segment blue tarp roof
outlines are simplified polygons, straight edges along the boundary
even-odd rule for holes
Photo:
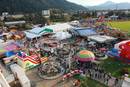
[[[79,35],[84,37],[93,35],[97,35],[97,34],[93,29],[89,28],[84,29],[80,28],[82,29],[75,29],[75,30]]]

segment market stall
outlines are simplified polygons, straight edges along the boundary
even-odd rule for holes
[[[72,37],[72,35],[67,32],[58,32],[56,33],[51,37],[58,39],[56,40],[64,40]]]
[[[116,38],[110,36],[102,35],[94,35],[92,36],[88,36],[88,40],[89,39],[93,41],[95,41],[99,43],[103,43],[110,42],[116,40]]]

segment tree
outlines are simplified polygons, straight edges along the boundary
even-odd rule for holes
[[[92,17],[97,17],[97,12],[95,11],[92,12]]]
[[[109,11],[107,15],[110,16],[114,15],[114,11]]]
[[[44,17],[43,17],[41,13],[36,13],[34,17],[33,23],[36,24],[41,24],[45,25],[45,24],[47,21],[48,20]]]
[[[88,87],[88,83],[86,82],[88,82],[88,78],[84,78],[81,80],[81,84],[80,87]]]
[[[28,14],[24,15],[24,20],[28,22],[28,23],[32,23],[34,15],[32,14]]]
[[[64,15],[64,21],[66,22],[70,21],[71,17],[70,15]]]
[[[4,24],[1,20],[0,22],[0,26],[3,26]]]
[[[37,24],[41,24],[45,25],[45,24],[47,21],[47,19],[43,17],[41,13],[37,13],[33,14],[26,14],[24,17],[25,21],[29,22],[27,23]]]
[[[71,18],[71,21],[76,20],[82,19],[81,18],[79,14],[73,14]]]

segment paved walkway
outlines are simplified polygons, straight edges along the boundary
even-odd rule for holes
[[[8,83],[2,73],[0,71],[0,87],[10,87]]]
[[[10,75],[10,73],[2,63],[0,61],[0,67],[4,76],[6,77]]]
[[[125,77],[125,80],[123,82],[122,87],[130,87],[130,78]]]
[[[63,78],[60,78],[52,80],[47,80],[41,79],[38,75],[36,67],[35,69],[28,71],[26,72],[28,73],[26,73],[28,77],[31,81],[31,83],[32,81],[34,85],[35,83],[36,87],[52,87],[62,79]],[[69,86],[68,85],[68,87],[69,87]]]
[[[59,82],[55,85],[52,87],[73,87],[73,85],[74,79],[72,77],[71,79],[63,81],[64,82]]]

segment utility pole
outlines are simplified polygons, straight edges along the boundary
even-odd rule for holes
[[[72,57],[70,52],[69,57],[69,69],[71,69],[71,57]]]
[[[116,11],[114,12],[118,12],[118,4],[116,4]]]
[[[116,4],[116,12],[118,9],[118,4]]]

